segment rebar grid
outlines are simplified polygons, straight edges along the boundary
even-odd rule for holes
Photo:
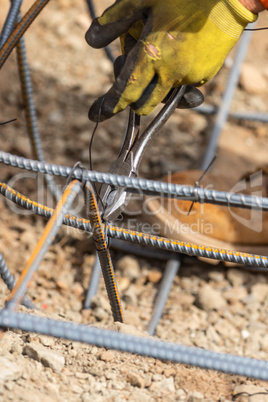
[[[10,310],[24,294],[27,286],[27,282],[22,280],[23,285],[20,289],[20,282],[13,293],[17,295],[9,304],[9,308],[0,310],[0,324],[2,328],[15,328],[78,341],[144,355],[171,361],[185,363],[207,368],[268,380],[268,362],[225,354],[221,354],[205,350],[178,345],[160,341],[135,337],[71,323],[47,319],[17,312]],[[205,203],[255,209],[268,210],[268,198],[254,197],[246,195],[227,193],[214,190],[204,190],[199,188],[130,178],[96,172],[85,171],[78,168],[73,171],[73,178],[82,181],[89,181],[108,184],[117,187],[124,187],[125,191],[134,192],[141,191],[145,194],[162,196]],[[127,230],[107,225],[107,235],[116,238],[186,254],[202,256],[266,268],[268,267],[267,257],[256,256],[248,254],[199,246]],[[68,177],[72,169],[67,167],[35,161],[0,152],[0,162],[25,169],[64,177]],[[29,11],[9,36],[0,53],[0,68],[36,16],[48,2],[48,0],[37,0]],[[0,189],[2,194],[23,207],[48,218],[53,216],[54,210],[43,206],[20,195],[14,190],[1,183]],[[69,215],[65,215],[61,209],[61,219],[55,227],[59,227],[61,220],[66,224],[83,230],[92,231],[89,221]],[[2,256],[0,257],[0,266],[8,283],[13,283],[9,286],[14,288],[14,283]],[[9,23],[17,11],[19,2],[16,2],[17,9],[10,14]],[[41,245],[39,262],[46,249]],[[52,230],[46,233],[51,237]],[[22,290],[16,294],[16,289]],[[37,263],[33,269],[37,269]]]
[[[96,329],[81,325],[62,322],[14,312],[12,308],[16,305],[18,301],[24,294],[31,275],[28,275],[28,279],[24,273],[16,289],[12,292],[13,297],[8,304],[7,308],[0,311],[0,324],[2,328],[15,328],[35,332],[52,336],[56,336],[93,344],[99,346],[107,347],[129,352],[182,363],[193,364],[199,367],[208,368],[268,380],[268,363],[264,361],[235,356],[227,354],[221,354],[205,350],[195,348],[172,344],[160,341],[150,340]],[[64,218],[64,209],[59,208],[60,218],[54,213],[51,219],[55,220],[48,224],[47,228],[51,227],[51,230],[45,230],[43,237],[36,249],[37,253],[33,253],[36,258],[31,258],[27,266],[26,274],[31,273],[38,268],[38,261],[39,263],[49,243],[45,239],[52,238]],[[162,238],[153,237],[153,245],[159,245],[164,240]],[[180,243],[165,239],[173,247]],[[148,239],[151,237],[140,233],[137,238],[143,238]],[[198,246],[192,246],[192,250],[198,249]],[[241,260],[248,258],[246,253]],[[134,236],[131,231],[128,236]],[[69,207],[70,205],[73,198],[69,200]],[[182,247],[188,247],[191,245],[185,245]],[[264,256],[263,260],[268,260]],[[75,184],[80,187],[79,183]]]

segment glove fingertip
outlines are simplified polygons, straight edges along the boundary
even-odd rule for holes
[[[85,35],[86,42],[92,47],[98,49],[106,45],[106,42],[110,40],[106,37],[106,36],[102,26],[99,24],[98,19],[94,19],[91,25]]]
[[[200,106],[204,101],[204,96],[200,90],[195,87],[191,85],[187,85],[185,94],[184,95],[177,107],[180,109],[185,109],[194,108]]]
[[[94,102],[90,108],[88,114],[88,119],[96,123],[104,121],[112,117],[114,114],[109,106],[104,103],[104,96],[103,96],[94,101]]]

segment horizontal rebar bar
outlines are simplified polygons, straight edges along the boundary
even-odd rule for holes
[[[72,172],[72,168],[45,162],[41,162],[21,157],[0,151],[0,163],[4,163],[11,166],[33,171],[38,172],[46,173],[58,176],[67,177],[72,173],[74,178],[79,180],[95,182],[107,184],[117,187],[124,187],[126,191],[137,193],[141,192],[146,195],[158,195],[165,197],[187,200],[203,203],[207,203],[232,207],[248,208],[253,209],[260,209],[264,211],[268,211],[268,197],[253,196],[200,188],[198,187],[188,186],[150,180],[126,177],[109,173],[104,173],[77,168]]]
[[[232,251],[188,243],[181,241],[174,240],[163,237],[146,234],[132,230],[118,227],[106,224],[107,236],[126,241],[137,243],[142,245],[155,247],[166,250],[194,256],[199,256],[224,261],[233,262],[239,264],[248,265],[254,267],[262,267],[267,270],[268,266],[268,258],[265,256],[254,255],[236,251]],[[37,210],[41,216],[44,209],[44,216],[48,218],[53,214],[54,210],[33,202],[32,200],[26,199],[22,201],[23,197],[13,189],[11,192],[9,187],[0,182],[0,192],[8,198],[15,202],[18,198],[18,203],[29,209],[37,209]],[[77,218],[74,216],[67,214],[63,220],[63,223],[67,225],[91,232],[92,231],[90,222],[82,218]]]
[[[268,380],[268,362],[250,358],[221,353],[214,352],[207,350],[151,339],[138,337],[87,326],[35,316],[28,314],[5,310],[0,310],[0,326],[6,328],[13,328],[76,341],[107,348],[148,356],[159,359],[172,361],[220,371],[264,380]]]

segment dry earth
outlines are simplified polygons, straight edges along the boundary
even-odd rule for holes
[[[263,401],[268,399],[266,382],[245,378],[103,349],[93,346],[16,331],[7,331],[0,344],[0,400],[25,401],[133,401],[216,400]],[[90,49],[84,41],[84,34],[90,22],[84,0],[60,0],[49,4],[26,35],[26,40],[40,128],[45,154],[48,161],[71,166],[78,160],[88,167],[88,145],[93,126],[87,119],[87,110],[94,97],[108,89],[112,79],[112,67],[103,52]],[[161,339],[211,350],[264,359],[268,358],[268,301],[268,278],[265,274],[242,271],[233,266],[213,265],[191,260],[184,263],[171,291],[165,311],[157,329],[156,336]],[[92,245],[85,234],[63,227],[45,257],[28,291],[28,295],[45,316],[111,328],[112,318],[103,282],[95,298],[92,310],[83,310],[83,304],[94,261]],[[195,168],[199,166],[214,119],[191,111],[181,111],[174,114],[145,157],[140,174],[145,177],[158,179],[169,171]],[[144,331],[149,322],[164,263],[155,259],[147,260],[112,252],[127,324],[133,324],[137,330]],[[214,173],[229,180],[231,185],[247,172],[262,167],[267,161],[268,132],[266,124],[229,120],[223,131]],[[18,277],[43,230],[45,221],[35,216],[25,214],[0,199],[0,248],[11,271]],[[231,110],[267,112],[268,53],[267,32],[257,32],[254,36]],[[31,158],[31,150],[26,132],[15,57],[13,53],[0,74],[1,101],[1,121],[16,117],[16,123],[1,127],[1,149]],[[94,145],[93,158],[95,169],[106,171],[118,152],[125,126],[125,113],[99,126]],[[1,165],[1,178],[31,198],[51,204],[52,200],[45,194],[43,178]],[[220,74],[204,89],[207,103],[219,104],[233,57],[230,56]],[[0,0],[2,25],[9,2]],[[2,306],[8,293],[4,284],[0,282],[1,302]],[[98,12],[111,3],[107,0],[98,2]],[[260,18],[259,26],[268,25],[267,14]],[[242,391],[250,394],[263,393],[255,396],[234,396]],[[25,0],[23,10],[27,9],[32,2]],[[77,201],[76,210],[81,209],[81,201]],[[115,44],[114,51],[119,52]]]

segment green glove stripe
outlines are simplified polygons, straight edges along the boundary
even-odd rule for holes
[[[215,0],[194,0],[199,7],[206,16],[220,29],[227,34],[235,39],[239,39],[244,29],[248,23],[251,23],[257,20],[258,16],[252,13],[248,10],[237,0],[219,0],[215,5]]]

